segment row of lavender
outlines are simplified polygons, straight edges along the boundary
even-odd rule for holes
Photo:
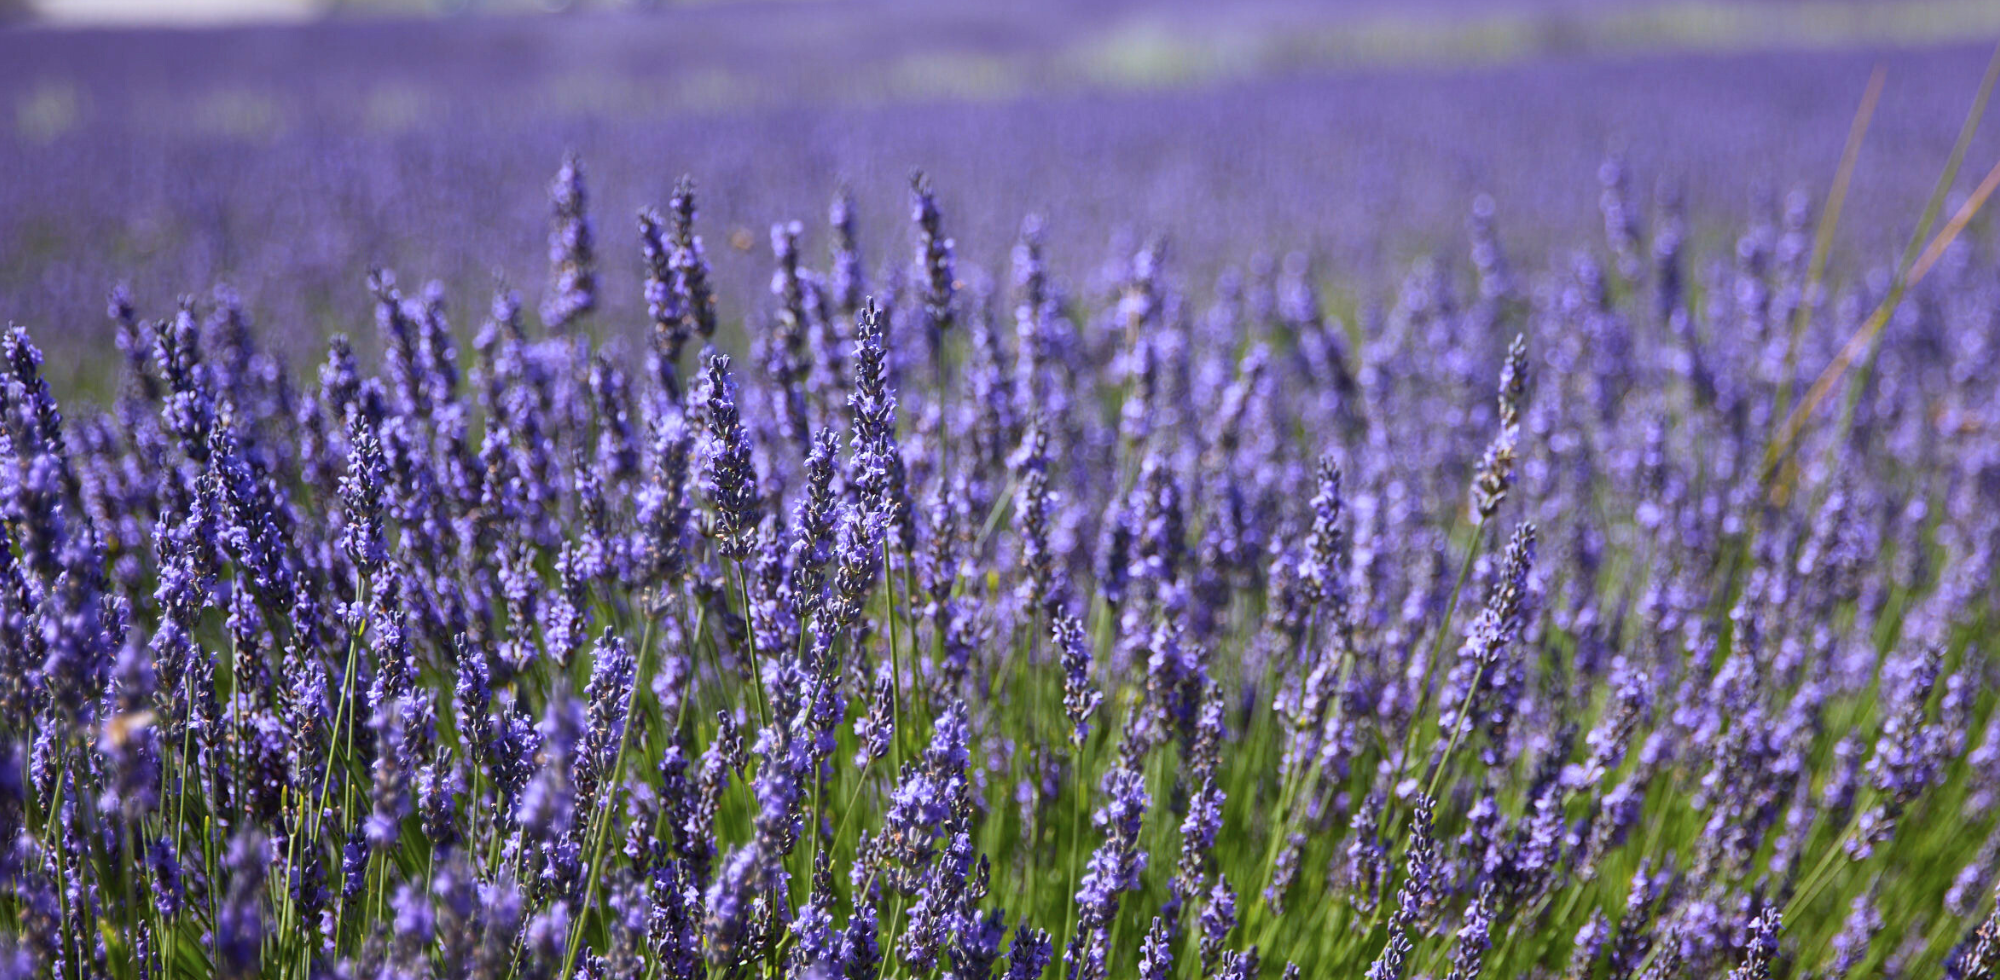
[[[1614,165],[1603,173],[1604,243],[1530,283],[1508,266],[1487,200],[1469,219],[1471,291],[1426,261],[1359,324],[1329,317],[1301,256],[1227,273],[1197,309],[1156,241],[1128,256],[1114,304],[1080,304],[1046,271],[1039,220],[1024,223],[1007,288],[962,275],[929,184],[912,184],[914,261],[870,282],[849,198],[834,201],[826,266],[808,258],[799,223],[774,226],[772,294],[747,316],[750,357],[717,353],[737,321],[717,300],[688,182],[636,224],[651,339],[637,351],[592,341],[600,269],[629,239],[593,227],[574,158],[555,180],[550,284],[532,314],[504,289],[463,351],[442,291],[370,276],[382,363],[372,372],[337,338],[314,376],[291,375],[227,290],[151,320],[121,291],[110,305],[125,365],[109,411],[60,410],[26,330],[0,336],[0,839],[0,976],[284,976],[954,978],[1559,977],[1994,975],[2000,748],[1987,651],[2000,520],[1999,280],[1968,245],[1955,246],[1797,443],[1768,466],[1781,420],[1889,285],[1810,286],[1810,202],[1755,219],[1720,262],[1688,255],[1675,201],[1642,206]]]
[[[106,379],[73,366],[111,339],[95,308],[114,282],[155,304],[227,280],[259,316],[263,347],[298,365],[318,358],[330,333],[355,329],[356,286],[373,263],[446,283],[469,330],[499,271],[516,284],[542,277],[540,186],[566,147],[584,154],[621,258],[600,268],[600,324],[633,337],[646,316],[624,215],[667,199],[679,172],[699,175],[712,272],[723,296],[755,298],[769,274],[764,230],[775,219],[816,215],[838,174],[853,181],[859,220],[873,235],[901,225],[904,172],[919,163],[933,176],[959,242],[962,275],[983,269],[1004,280],[1014,231],[1024,213],[1045,212],[1051,271],[1093,306],[1117,285],[1108,274],[1147,233],[1165,233],[1175,244],[1174,267],[1204,304],[1216,273],[1261,251],[1309,250],[1336,285],[1379,298],[1415,253],[1459,251],[1464,213],[1477,190],[1499,201],[1508,248],[1537,270],[1575,245],[1595,220],[1595,173],[1606,149],[1618,147],[1643,198],[1662,177],[1684,184],[1690,234],[1705,256],[1723,257],[1757,187],[1824,186],[1872,66],[1888,75],[1842,222],[1843,260],[1861,266],[1892,254],[1925,199],[1991,51],[1988,46],[1539,61],[1469,70],[1284,73],[1212,86],[974,91],[957,100],[886,93],[849,100],[827,85],[802,102],[740,103],[703,66],[726,61],[724,77],[783,78],[797,58],[741,51],[799,30],[764,31],[758,10],[735,5],[699,14],[729,28],[713,38],[669,18],[340,22],[295,28],[207,32],[0,32],[0,319],[34,326],[58,388],[108,400]],[[878,16],[860,39],[813,36],[810,64],[882,58],[903,44]],[[866,257],[870,276],[906,261],[900,238]],[[1970,147],[1974,164],[2000,156],[2000,132],[1987,126]],[[682,92],[711,92],[711,102],[686,106]]]

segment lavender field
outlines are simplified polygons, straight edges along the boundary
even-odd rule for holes
[[[1991,38],[1906,36],[1906,45],[1624,44],[1633,9],[1515,35],[1477,3],[1436,2],[1481,25],[1442,33],[1258,7],[1259,42],[1142,32],[1117,3],[1015,29],[915,12],[895,31],[830,10],[740,9],[167,31],[0,31],[0,338],[0,978],[1055,980],[1994,978],[2000,970],[2000,583],[2000,253],[1986,203],[2000,181]]]

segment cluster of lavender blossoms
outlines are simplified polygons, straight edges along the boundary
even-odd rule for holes
[[[121,289],[109,301],[118,377],[108,407],[60,404],[28,330],[0,336],[0,978],[1046,980],[1915,977],[1991,980],[2000,966],[2000,734],[1991,651],[2000,545],[2000,284],[1990,253],[1961,240],[1920,286],[1812,281],[1810,199],[1758,213],[1717,256],[1693,255],[1675,195],[1635,201],[1621,161],[1603,168],[1603,238],[1537,275],[1509,264],[1495,200],[1472,202],[1466,262],[1434,255],[1343,319],[1307,255],[1257,256],[1191,288],[1162,240],[1138,242],[1081,287],[1049,273],[1041,217],[1023,222],[1009,277],[968,265],[930,180],[911,180],[907,230],[867,250],[849,189],[836,192],[823,235],[794,220],[773,225],[771,292],[734,316],[717,297],[690,180],[638,216],[636,243],[596,230],[573,155],[554,180],[548,292],[534,310],[504,286],[468,332],[442,288],[370,274],[371,336],[331,339],[315,370],[288,365],[228,288],[152,311]],[[647,325],[603,322],[599,265],[620,254],[641,271]],[[1859,364],[1836,358],[1886,298],[1882,334]]]

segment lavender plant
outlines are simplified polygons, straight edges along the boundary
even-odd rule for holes
[[[1071,289],[1048,266],[1040,218],[1023,225],[1011,291],[970,266],[928,179],[915,180],[903,242],[863,248],[851,193],[837,192],[825,245],[797,221],[773,225],[771,292],[735,311],[717,294],[687,179],[622,249],[644,278],[636,364],[597,299],[615,244],[597,237],[574,156],[555,179],[550,287],[535,317],[504,287],[469,345],[440,286],[406,294],[386,270],[368,277],[380,364],[335,338],[315,375],[296,375],[229,291],[156,311],[123,290],[110,303],[120,372],[108,407],[58,390],[28,329],[0,336],[0,975],[61,977],[888,978],[1725,977],[1993,976],[2000,722],[1991,693],[2000,502],[1993,263],[1962,240],[1912,293],[1846,391],[1780,442],[1781,402],[1832,365],[1878,285],[1807,282],[1805,198],[1704,265],[1670,213],[1643,215],[1622,159],[1601,170],[1602,235],[1538,277],[1507,261],[1495,199],[1472,202],[1467,281],[1429,256],[1350,322],[1303,257],[1249,262],[1210,291],[1192,288],[1156,240],[1119,255],[1107,290]],[[914,270],[865,275],[863,254],[914,256]]]

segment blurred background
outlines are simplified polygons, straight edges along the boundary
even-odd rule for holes
[[[1685,198],[1698,235],[1726,236],[1750,214],[1771,218],[1793,187],[1823,194],[1872,69],[1887,70],[1883,100],[1858,167],[1840,254],[1873,263],[1901,246],[1960,126],[2000,27],[1995,0],[1250,0],[1239,2],[815,0],[689,3],[599,0],[0,0],[0,315],[77,344],[51,361],[80,375],[108,332],[103,295],[125,282],[150,316],[226,281],[256,315],[308,350],[330,329],[368,333],[362,277],[372,264],[447,286],[460,319],[474,320],[498,281],[536,298],[546,279],[547,183],[567,149],[583,157],[604,270],[604,329],[643,323],[633,211],[662,201],[683,172],[698,180],[703,235],[735,316],[764,301],[772,221],[802,219],[811,255],[824,254],[826,204],[840,182],[854,188],[871,266],[908,266],[907,173],[930,171],[969,275],[1001,279],[1022,216],[1044,213],[1056,269],[1081,290],[1139,238],[1166,236],[1175,270],[1195,287],[1272,251],[1308,250],[1332,293],[1355,307],[1413,255],[1463,253],[1465,216],[1478,193],[1495,197],[1501,236],[1529,268],[1563,266],[1567,251],[1603,241],[1603,195],[1615,192],[1641,217],[1662,197]],[[1967,160],[1973,181],[2000,150],[1989,124]]]
[[[206,24],[290,21],[349,16],[423,17],[441,15],[520,14],[585,11],[655,10],[693,6],[753,6],[724,0],[697,0],[693,3],[670,0],[9,0],[0,6],[19,17],[52,24]],[[1693,4],[1677,0],[1419,0],[1415,4],[1372,0],[1254,0],[1248,3],[1192,3],[1142,4],[1133,0],[1083,0],[1079,3],[1042,3],[1048,10],[1069,10],[1079,7],[1132,12],[1142,6],[1174,8],[1178,17],[1201,11],[1235,17],[1249,11],[1289,11],[1294,22],[1371,12],[1411,13],[1413,8],[1445,12],[1543,16],[1561,14],[1570,19],[1594,19],[1617,7],[1628,15],[1643,7],[1678,7],[1677,18],[1727,19],[1732,7],[1792,8],[1792,13],[1832,19],[1854,16],[1856,7],[1928,9],[1919,16],[1935,21],[1922,29],[1929,31],[1963,29],[1967,20],[1993,20],[1991,5],[1974,3],[1945,4],[1906,0],[1877,0],[1867,3],[1840,5],[1808,0],[1749,0],[1745,2]],[[784,6],[873,7],[830,0],[789,0]],[[968,6],[947,1],[912,6],[934,7]],[[990,4],[1000,9],[1019,8],[1019,4]],[[1938,22],[1958,19],[1959,26]]]

